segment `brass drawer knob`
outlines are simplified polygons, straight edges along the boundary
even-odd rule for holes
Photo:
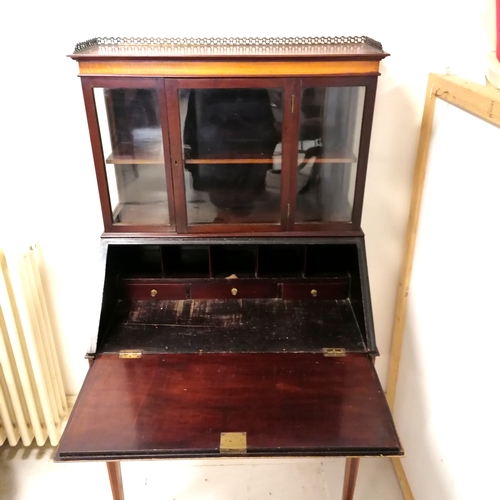
[[[316,289],[312,289],[311,291],[311,295],[314,297],[315,297],[319,294],[318,293]]]
[[[158,293],[156,289],[152,289],[150,293],[151,297],[155,297],[157,294]]]
[[[236,296],[238,292],[237,288],[232,288],[231,290],[231,294],[234,296]]]

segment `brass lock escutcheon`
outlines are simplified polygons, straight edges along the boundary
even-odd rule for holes
[[[155,297],[157,294],[158,293],[156,289],[152,289],[150,293],[151,297]]]
[[[311,292],[310,292],[313,297],[317,297],[318,293],[316,289],[312,289]]]
[[[238,292],[237,288],[232,288],[231,290],[231,294],[234,296],[236,296]]]

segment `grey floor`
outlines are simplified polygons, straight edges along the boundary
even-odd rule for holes
[[[320,500],[341,499],[344,467],[344,460],[335,458],[259,459],[243,459],[150,461],[126,462],[122,464],[125,500],[258,500],[269,499],[280,500]],[[57,464],[53,462],[54,447],[11,447],[4,445],[0,447],[0,500],[27,500],[43,498],[54,500],[112,500],[105,465],[101,463],[75,463]],[[355,500],[403,500],[390,460],[385,458],[367,458],[361,460],[355,496]]]

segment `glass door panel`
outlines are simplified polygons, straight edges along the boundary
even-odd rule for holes
[[[216,89],[182,89],[178,91],[182,138],[187,217],[187,225],[259,223],[269,223],[276,224],[280,222],[281,182],[281,130],[282,114],[279,107],[283,97],[283,89],[247,88],[220,88]]]
[[[364,101],[365,97],[365,87],[313,87],[302,89],[299,129],[299,153],[297,161],[297,181],[295,223],[351,221],[352,216]]]
[[[124,225],[170,225],[170,220],[163,150],[163,145],[157,89],[113,88],[94,88],[94,95],[101,138],[113,223]]]

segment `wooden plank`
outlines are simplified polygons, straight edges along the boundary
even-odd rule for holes
[[[392,457],[391,460],[403,495],[404,500],[414,500],[414,498],[408,481],[401,461],[401,458],[397,457]]]
[[[479,117],[497,126],[500,126],[500,90],[490,86],[482,85],[454,76],[442,76],[433,74],[432,77],[434,84],[434,91],[437,97]]]
[[[414,175],[409,217],[407,228],[403,262],[399,280],[395,316],[393,325],[391,349],[386,393],[389,406],[393,411],[395,401],[396,389],[406,316],[408,290],[410,282],[420,210],[430,144],[436,97],[435,92],[436,81],[432,73],[428,80],[421,129]]]
[[[320,354],[282,354],[172,354],[144,355],[139,359],[120,359],[116,356],[97,356],[85,381],[67,426],[56,456],[56,460],[118,460],[140,458],[197,457],[219,457],[220,432],[247,432],[247,456],[356,456],[397,455],[402,452],[385,398],[370,358],[363,354],[337,358],[325,357]]]

